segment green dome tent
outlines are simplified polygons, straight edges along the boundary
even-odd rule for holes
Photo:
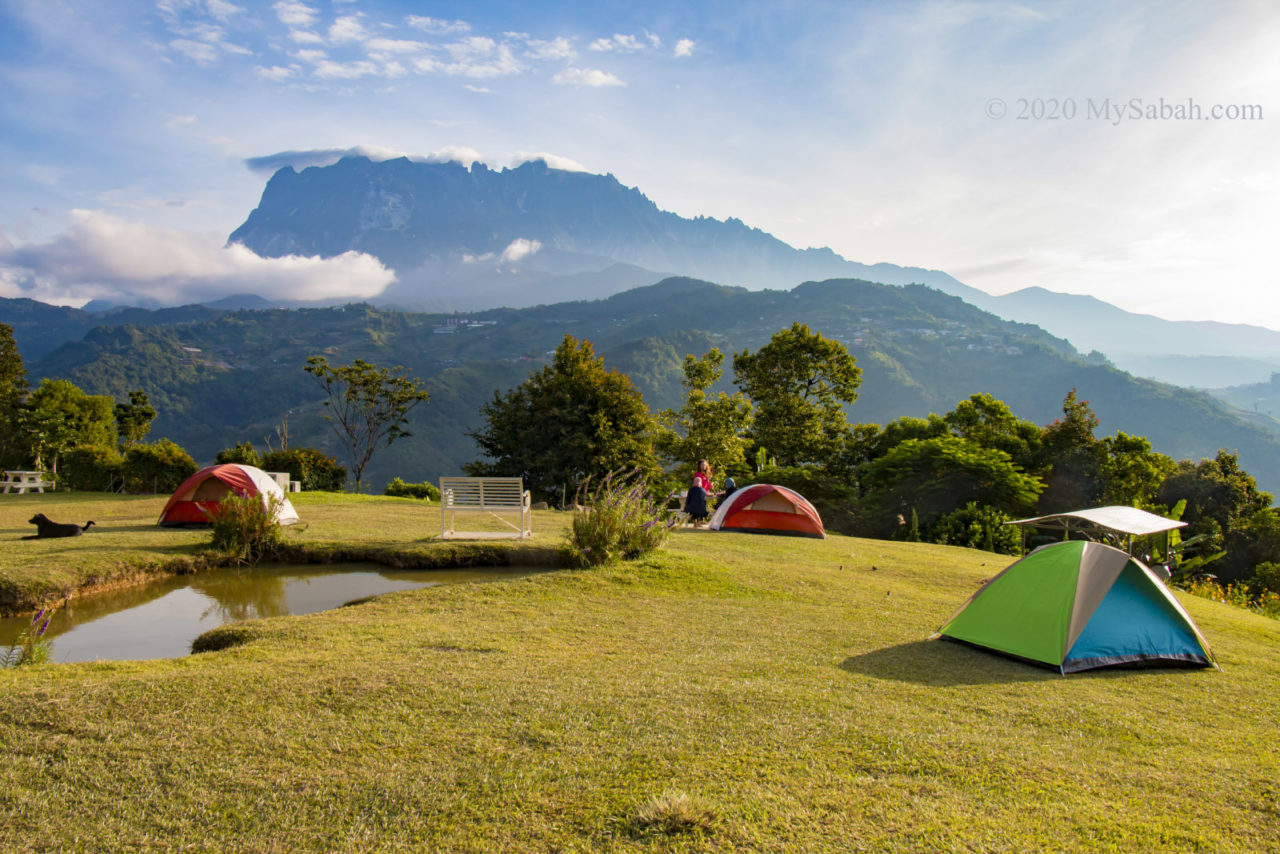
[[[1045,546],[1026,555],[986,583],[935,635],[1052,667],[1064,673],[1113,665],[1141,663],[1172,663],[1195,666],[1215,666],[1210,648],[1187,613],[1164,585],[1145,565],[1122,551],[1103,544],[1083,541],[1068,541]]]

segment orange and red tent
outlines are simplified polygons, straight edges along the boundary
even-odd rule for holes
[[[791,535],[825,538],[825,530],[818,512],[808,500],[789,488],[770,484],[757,484],[737,490],[722,501],[711,520],[709,527],[714,530]]]
[[[289,525],[300,521],[296,511],[276,481],[264,471],[256,467],[237,463],[228,463],[207,467],[195,473],[180,485],[164,507],[158,522],[162,526],[179,526],[211,523],[213,514],[222,498],[229,494],[244,496],[261,496],[265,508],[268,504],[267,496],[276,495],[280,500],[276,522],[282,525]]]

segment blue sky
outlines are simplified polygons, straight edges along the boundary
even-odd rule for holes
[[[1122,307],[1175,319],[1215,319],[1280,327],[1275,265],[1266,256],[1280,218],[1280,8],[1269,2],[561,3],[182,0],[101,3],[88,0],[0,0],[0,294],[76,304],[125,291],[171,300],[250,291],[286,297],[373,297],[392,275],[370,258],[264,260],[222,244],[258,201],[267,173],[249,167],[282,152],[371,151],[511,164],[530,156],[616,176],[666,209],[688,216],[738,217],[797,246],[829,246],[849,259],[939,268],[994,294],[1031,286],[1098,296]],[[1207,119],[1172,119],[1191,99]]]

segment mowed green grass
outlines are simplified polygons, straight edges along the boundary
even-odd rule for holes
[[[832,537],[819,541],[682,530],[649,559],[604,569],[549,572],[514,581],[429,588],[317,615],[230,625],[214,632],[228,647],[178,660],[40,666],[0,672],[0,850],[169,851],[1263,851],[1280,849],[1280,691],[1280,623],[1206,600],[1182,598],[1217,652],[1222,670],[1097,671],[1068,677],[928,637],[1004,558],[963,549]],[[431,550],[439,512],[420,507],[422,525],[395,529],[383,501],[330,498],[300,511],[311,524],[301,535],[329,543],[328,527],[393,548],[397,529],[407,550]],[[650,823],[655,799],[680,800],[696,805],[697,822]],[[535,517],[536,543],[555,544],[568,516],[548,513]]]

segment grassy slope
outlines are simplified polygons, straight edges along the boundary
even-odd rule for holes
[[[217,629],[233,647],[174,661],[42,666],[0,673],[0,849],[279,851],[312,850],[585,851],[1115,850],[1274,851],[1280,828],[1280,762],[1273,729],[1280,710],[1280,623],[1205,600],[1184,600],[1219,655],[1223,671],[1108,671],[1065,677],[927,637],[1001,560],[984,552],[833,537],[822,542],[687,531],[653,559],[598,571],[553,572],[510,583],[428,588],[321,615],[262,621]],[[384,502],[324,500],[301,513],[314,522],[304,535],[321,539],[330,524],[375,538],[390,536]],[[652,797],[684,792],[710,812],[703,829],[667,836],[636,821]],[[534,520],[545,543],[564,517],[545,513]],[[399,533],[406,542],[421,535],[416,518]],[[428,533],[438,516],[417,507]]]

